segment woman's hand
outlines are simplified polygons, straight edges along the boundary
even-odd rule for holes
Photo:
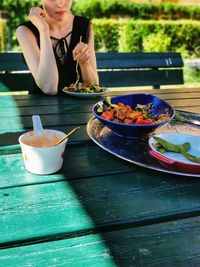
[[[39,7],[32,7],[30,10],[29,15],[29,17],[28,15],[30,21],[36,26],[39,31],[44,31],[49,30],[49,27],[46,21],[45,17],[45,13],[43,9]]]
[[[73,58],[76,62],[78,59],[78,61],[80,65],[87,64],[88,64],[91,56],[91,50],[88,45],[88,44],[81,42],[79,42],[76,46],[73,51]]]

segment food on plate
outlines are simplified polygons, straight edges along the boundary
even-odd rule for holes
[[[166,151],[174,152],[176,153],[180,153],[186,158],[191,161],[196,163],[200,163],[200,158],[189,153],[187,152],[190,150],[191,146],[192,145],[188,142],[183,143],[182,145],[178,145],[170,142],[162,138],[155,136],[153,137],[158,143],[153,146],[161,153],[163,153]]]
[[[92,84],[94,83],[90,83],[90,84],[85,82],[83,83],[79,82],[78,84],[70,84],[70,86],[65,88],[68,89],[66,90],[70,92],[85,93],[97,93],[104,92],[106,91],[106,87],[101,87],[97,85]]]
[[[160,114],[156,116],[152,114],[153,104],[151,103],[144,105],[138,104],[133,108],[120,102],[117,104],[112,104],[110,101],[110,97],[107,97],[107,101],[102,102],[101,106],[100,104],[97,110],[98,114],[99,115],[103,118],[111,121],[116,122],[127,124],[156,124],[162,122],[167,121],[170,119],[170,115],[166,109],[166,113]]]
[[[24,139],[23,142],[25,144],[30,146],[39,147],[49,147],[54,146],[58,143],[57,142],[61,140],[61,136],[58,134],[49,135],[46,133],[45,133],[40,136],[39,136],[32,131],[31,133],[30,131],[28,138]]]
[[[181,145],[174,144],[168,141],[167,141],[164,139],[157,136],[154,136],[154,138],[158,143],[157,142],[154,146],[159,152],[164,153],[165,151],[169,151],[179,153],[181,148],[182,147],[185,151],[189,151],[191,147],[190,143],[188,142],[186,142]],[[159,150],[162,149],[162,151]]]

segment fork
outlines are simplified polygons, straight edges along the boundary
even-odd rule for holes
[[[77,78],[75,83],[75,87],[78,83],[80,78],[80,75],[78,69],[79,59],[78,57],[76,64],[76,68]],[[80,36],[79,44],[81,42],[82,38],[82,36]]]

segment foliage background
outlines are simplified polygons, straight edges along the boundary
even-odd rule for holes
[[[0,10],[6,11],[6,17],[9,34],[7,37],[9,39],[8,42],[10,43],[11,47],[9,48],[14,49],[15,49],[18,44],[16,40],[15,31],[18,24],[19,26],[19,24],[27,19],[27,14],[28,14],[31,7],[31,6],[38,5],[38,1],[36,0],[1,0],[0,6]]]
[[[168,3],[155,4],[151,3],[143,3],[139,4],[129,0],[74,0],[72,10],[74,14],[85,16],[93,20],[95,35],[95,46],[97,51],[125,51],[129,52],[140,51],[159,51],[174,50],[181,51],[184,57],[199,57],[200,46],[199,37],[200,26],[198,22],[200,19],[200,6],[186,6]],[[27,19],[27,15],[31,7],[38,4],[39,0],[1,0],[0,9],[7,12],[8,42],[10,45],[9,50],[14,50],[18,49],[18,45],[15,34],[16,26]],[[3,34],[7,33],[4,29]]]
[[[134,20],[124,19],[120,20],[106,19],[94,19],[93,22],[95,30],[95,46],[98,51],[106,51],[113,52],[111,51],[130,52],[138,52],[143,51],[148,52],[159,51],[157,52],[174,51],[181,52],[184,58],[193,58],[200,57],[199,41],[200,31],[200,22],[187,20],[177,21],[160,21],[150,20],[146,21],[142,20]]]
[[[3,37],[6,36],[7,34],[7,29],[5,20],[4,20],[0,18],[0,51],[5,51],[7,46],[6,40],[7,39]]]
[[[146,1],[138,0],[74,0],[72,10],[74,14],[86,16],[92,20],[94,26],[95,42],[96,51],[123,51],[127,52],[144,51],[177,51],[182,53],[183,59],[200,58],[200,6],[182,5],[167,3],[167,0],[156,1],[150,0]],[[20,50],[16,39],[15,32],[17,25],[26,20],[30,9],[33,6],[38,5],[39,0],[1,0],[0,3],[0,17],[6,10],[6,20],[0,18],[0,51],[13,50]],[[200,71],[195,69],[191,71],[186,71],[184,75],[187,80],[192,83],[196,80],[200,84]],[[189,76],[193,71],[194,75]],[[160,2],[156,5],[154,2]]]

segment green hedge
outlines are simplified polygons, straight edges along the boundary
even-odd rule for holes
[[[0,51],[6,51],[7,49],[7,31],[6,22],[5,20],[0,18]]]
[[[190,5],[188,6],[169,3],[154,4],[150,3],[135,3],[129,0],[121,0],[123,1],[115,0],[74,0],[73,10],[76,14],[86,16],[90,18],[110,18],[113,16],[120,16],[124,17],[128,16],[135,19],[155,20],[160,19],[170,20],[187,19],[200,20],[200,6],[194,6]]]
[[[27,16],[31,7],[35,5],[37,5],[38,7],[39,1],[37,0],[0,0],[1,2],[0,6],[0,10],[8,11],[7,12],[7,21],[9,38],[10,40],[12,49],[14,49],[18,46],[18,42],[17,42],[15,33],[17,25],[26,20],[27,20]]]
[[[169,49],[174,51],[178,50],[189,56],[199,56],[200,52],[199,37],[199,22],[185,21],[180,20],[174,22],[170,21],[171,19],[186,18],[200,20],[200,6],[183,6],[175,4],[169,4],[165,3],[157,5],[153,4],[137,4],[129,0],[74,0],[73,5],[73,12],[78,15],[83,15],[92,18],[95,26],[95,46],[98,51],[153,51],[157,50],[162,51]],[[8,14],[8,19],[7,23],[12,47],[13,50],[19,49],[15,34],[16,26],[21,22],[27,19],[27,15],[31,6],[38,4],[38,0],[3,0],[0,5],[0,9],[6,10]],[[126,20],[119,20],[95,19],[101,17],[114,17],[118,15],[122,17],[131,17],[134,19]],[[158,20],[163,17],[166,21]],[[143,19],[147,20],[152,19],[149,21],[140,21]],[[0,50],[5,49],[5,44]]]
[[[93,23],[95,38],[95,47],[97,51],[105,51],[109,52],[113,51],[130,52],[139,52],[144,51],[149,52],[156,51],[160,52],[169,51],[174,51],[181,52],[184,58],[200,57],[200,22],[188,20],[176,21],[149,21],[126,19],[117,20],[109,19],[94,19]]]

